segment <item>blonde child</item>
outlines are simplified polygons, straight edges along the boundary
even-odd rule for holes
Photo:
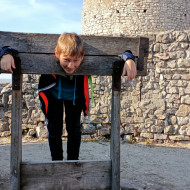
[[[62,33],[59,38],[55,50],[55,55],[64,71],[69,75],[64,76],[54,75],[41,75],[39,82],[39,97],[41,104],[41,108],[44,114],[45,114],[48,131],[48,137],[52,160],[63,160],[62,138],[63,122],[63,102],[65,107],[65,115],[66,129],[68,134],[67,149],[67,160],[78,160],[81,140],[81,113],[83,110],[84,115],[88,114],[88,105],[89,101],[88,94],[88,76],[74,76],[70,75],[78,68],[83,60],[84,56],[84,43],[80,37],[75,33]],[[12,67],[15,70],[14,57],[17,51],[9,47],[5,47],[1,49],[0,58],[0,65],[2,70],[13,73]],[[120,55],[121,58],[125,60],[124,68],[122,76],[128,74],[127,81],[133,79],[136,75],[136,67],[134,61],[134,57],[130,51]]]

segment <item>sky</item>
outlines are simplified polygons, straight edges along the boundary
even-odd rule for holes
[[[55,33],[60,34],[63,32],[75,32],[81,35],[81,24],[82,8],[83,0],[0,0],[0,31],[20,32],[33,33]],[[0,74],[0,81],[6,78],[11,78],[11,75],[4,74]]]

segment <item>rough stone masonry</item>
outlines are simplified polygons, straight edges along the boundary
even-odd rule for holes
[[[83,0],[82,23],[82,34],[89,35],[108,35],[121,36],[125,35],[130,36],[147,36],[163,31],[175,30],[178,31],[188,30],[190,27],[190,0],[126,0]]]
[[[150,39],[151,43],[148,59],[148,75],[144,77],[135,79],[129,83],[125,83],[126,78],[122,77],[121,106],[121,138],[132,141],[133,140],[139,141],[143,140],[148,141],[171,141],[190,140],[190,30],[184,31],[172,31],[162,32],[156,35],[152,35]],[[94,98],[94,103],[90,103],[90,114],[86,117],[82,119],[83,125],[83,138],[97,138],[101,136],[109,137],[110,133],[111,89],[111,77],[99,77],[93,76]],[[23,133],[29,136],[47,137],[47,130],[45,124],[45,119],[43,114],[40,109],[40,105],[38,97],[37,86],[39,76],[35,75],[24,75],[23,94],[23,115],[22,123]],[[10,135],[11,116],[11,83],[4,86],[1,84],[2,87],[0,95],[0,136],[6,136]],[[140,102],[140,85],[142,81],[142,97]],[[65,130],[63,135],[66,135]]]

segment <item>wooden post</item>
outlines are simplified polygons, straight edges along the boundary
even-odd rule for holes
[[[111,121],[111,133],[110,154],[112,166],[112,190],[119,190],[120,188],[120,99],[121,79],[121,62],[115,62],[114,65],[113,69],[112,82],[112,102]]]
[[[10,168],[10,189],[13,190],[20,190],[20,166],[22,158],[22,138],[21,119],[22,115],[21,102],[22,79],[22,75],[20,73],[20,63],[16,62],[16,68],[17,68],[14,72],[12,78],[12,110],[11,133],[11,149]]]

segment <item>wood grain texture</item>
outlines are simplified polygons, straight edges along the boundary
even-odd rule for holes
[[[16,49],[20,52],[37,53],[48,53],[46,54],[54,53],[54,49],[55,49],[58,38],[60,34],[49,34],[31,33],[27,33],[7,32],[0,32],[0,47],[7,45],[11,46],[11,47]],[[89,35],[91,36],[80,35],[83,40],[84,40],[85,44],[85,55],[117,55],[129,49],[133,51],[134,55],[138,55],[138,50],[139,38],[117,37],[97,36]]]
[[[114,73],[112,77],[112,99],[111,118],[111,137],[110,150],[110,154],[112,165],[112,190],[116,190],[120,189],[120,97],[121,81],[120,70],[122,70],[118,67],[120,66],[118,62],[117,61],[114,65]]]
[[[21,90],[13,90],[12,93],[12,107],[11,126],[11,149],[10,168],[10,189],[13,190],[19,190],[20,188],[20,165],[22,158],[22,132],[21,125],[22,121],[21,117],[22,117],[21,98]],[[22,83],[21,85],[22,77],[21,75],[20,78],[20,86],[22,90]]]
[[[31,190],[35,189],[42,190],[62,189],[75,190],[92,190],[99,189],[97,190],[110,189],[111,187],[111,163],[110,159],[105,161],[67,161],[59,162],[37,163],[21,163],[21,190]]]
[[[110,151],[110,155],[112,163],[112,190],[116,190],[120,189],[120,92],[118,91],[113,91],[112,100],[112,106],[111,125],[111,136]]]
[[[64,71],[60,67],[55,60],[54,52],[59,34],[50,34],[28,33],[4,32],[0,32],[0,47],[7,45],[18,50],[21,58],[21,72],[27,74],[57,74],[62,75]],[[112,75],[113,66],[112,66],[114,62],[119,60],[118,55],[126,50],[131,50],[136,57],[136,62],[138,63],[139,50],[140,38],[117,37],[95,36],[85,36],[81,35],[85,43],[85,57],[83,63],[75,73],[75,75]],[[142,54],[145,55],[144,60],[141,55],[141,61],[145,69],[142,71],[138,71],[137,76],[142,76],[146,75],[146,62],[147,54]],[[148,46],[145,46],[147,52],[148,50]],[[0,71],[1,74],[5,72]]]
[[[64,75],[66,74],[57,61],[54,55],[52,54],[34,54],[22,53],[21,55],[20,53],[21,63],[21,74],[53,74]],[[71,75],[92,75],[111,76],[113,73],[113,63],[116,61],[121,61],[121,66],[122,64],[123,66],[123,61],[120,60],[120,58],[115,56],[85,56],[83,61],[79,68]],[[146,75],[146,69],[143,71],[139,71],[137,72],[137,76],[142,76]],[[0,73],[4,73],[6,72],[0,71]]]
[[[20,55],[22,61],[21,64],[21,73],[42,74],[56,74],[63,75],[67,74],[65,72],[61,67],[57,61],[56,63],[56,59],[54,55],[38,54],[29,54],[31,55],[25,54],[21,54],[23,55]],[[83,62],[78,69],[71,75],[112,75],[113,67],[113,63],[114,61],[118,61],[119,59],[118,57],[110,56],[102,56],[104,57],[96,56],[85,56]]]

